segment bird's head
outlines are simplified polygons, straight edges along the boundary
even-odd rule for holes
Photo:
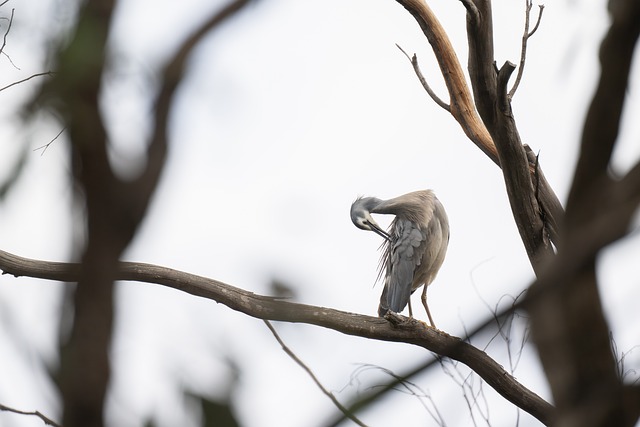
[[[382,201],[372,197],[361,198],[356,199],[352,204],[350,213],[351,219],[355,226],[363,230],[372,231],[379,235],[387,240],[391,237],[377,224],[371,215],[371,211]]]

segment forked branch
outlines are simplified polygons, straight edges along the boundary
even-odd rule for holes
[[[444,79],[450,99],[450,113],[454,117],[470,140],[484,152],[489,158],[498,163],[498,154],[494,143],[487,129],[477,113],[471,94],[455,51],[444,29],[433,12],[424,0],[397,0],[397,2],[407,9],[417,21],[433,49]]]
[[[533,28],[529,32],[530,24],[530,16],[533,3],[532,0],[525,0],[526,5],[525,18],[525,23],[523,35],[522,37],[520,61],[517,75],[513,86],[508,95],[509,99],[512,99],[520,83],[523,74],[527,51],[528,39],[533,36],[539,27],[544,9],[544,5],[539,5],[539,10],[537,20]]]
[[[505,81],[500,82],[502,88],[498,88],[497,71],[494,66],[492,25],[491,20],[491,1],[462,1],[467,11],[467,25],[469,45],[469,69],[475,97],[475,103],[456,54],[443,27],[424,0],[396,0],[413,15],[432,47],[450,96],[450,111],[465,133],[490,159],[503,168],[514,215],[521,215],[516,221],[532,265],[536,271],[541,271],[545,259],[552,251],[545,234],[540,212],[554,225],[559,224],[564,213],[558,198],[545,180],[540,180],[540,208],[533,194],[533,181],[537,172],[534,163],[529,163],[527,153],[520,140],[510,110]],[[558,234],[553,232],[549,237],[557,238]],[[501,112],[496,111],[496,107],[500,102]],[[498,90],[503,94],[498,100]],[[499,154],[497,143],[502,147]],[[558,246],[560,241],[554,240]]]

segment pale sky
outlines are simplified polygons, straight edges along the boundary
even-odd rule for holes
[[[468,141],[454,119],[428,98],[396,43],[410,53],[416,52],[426,77],[442,98],[447,98],[428,44],[412,17],[394,1],[263,0],[253,4],[198,47],[172,113],[170,158],[150,212],[126,258],[205,275],[257,293],[268,294],[271,279],[283,280],[297,291],[296,301],[374,316],[382,287],[375,285],[380,237],[354,228],[349,218],[349,205],[359,194],[390,198],[413,190],[433,188],[448,211],[452,238],[444,265],[429,291],[430,307],[438,327],[457,337],[486,317],[504,295],[517,296],[534,277],[511,215],[500,170]],[[118,288],[117,325],[112,357],[115,368],[109,404],[112,426],[136,426],[152,413],[162,426],[188,425],[179,386],[214,396],[222,396],[231,377],[225,359],[232,359],[242,372],[232,398],[242,424],[249,427],[321,426],[336,410],[309,377],[283,352],[263,323],[216,303],[158,286],[123,282]],[[582,120],[597,74],[597,48],[607,23],[604,0],[593,2],[554,1],[547,4],[540,29],[530,41],[524,78],[512,104],[523,141],[540,153],[541,166],[560,199],[565,201],[577,152]],[[122,173],[135,173],[136,157],[145,141],[153,72],[196,24],[219,6],[203,0],[169,1],[121,0],[112,37],[119,67],[108,79],[103,104],[114,146],[114,163]],[[0,276],[0,340],[7,342],[2,351],[0,403],[26,410],[38,410],[58,420],[60,412],[38,363],[39,354],[55,365],[56,333],[61,285],[35,279]],[[43,154],[32,152],[24,174],[0,209],[0,249],[27,257],[63,261],[70,257],[72,223],[67,152],[64,135]],[[361,364],[374,364],[399,373],[431,357],[427,351],[406,344],[375,342],[307,325],[274,323],[286,343],[342,401],[388,379],[380,370],[359,370]],[[397,391],[359,417],[370,426],[394,425],[411,426],[436,425],[425,408],[437,407],[448,426],[473,424],[461,391],[453,379],[438,369],[414,379],[428,400]],[[619,351],[630,351],[637,345],[640,241],[634,236],[608,250],[601,263],[603,301]],[[37,41],[66,19],[65,2],[39,1],[6,4],[0,12],[6,17],[14,6],[16,15],[6,51],[20,70],[1,57],[2,85],[42,70]],[[34,148],[49,142],[61,129],[46,114],[25,130],[11,110],[38,83],[34,81],[3,94],[1,148],[11,154],[24,141]],[[524,2],[494,1],[497,63],[518,62]],[[640,105],[636,66],[628,98],[629,108],[615,162],[622,171],[639,159]],[[460,3],[439,0],[432,3],[466,65],[464,9]],[[534,351],[527,345],[515,372],[517,379],[546,399],[551,398]],[[491,426],[512,426],[517,420],[516,410],[485,384]],[[506,345],[498,339],[486,351],[509,370]],[[0,413],[0,425],[40,425],[37,420]],[[628,354],[624,367],[640,369],[640,349]],[[540,425],[521,411],[520,426]],[[12,158],[1,156],[4,171]],[[476,345],[485,346],[488,336],[481,336]],[[477,425],[486,425],[476,410]]]

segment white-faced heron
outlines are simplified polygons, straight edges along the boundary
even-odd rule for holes
[[[372,231],[385,238],[381,260],[379,278],[384,274],[384,286],[378,310],[379,316],[384,316],[388,310],[399,313],[409,304],[409,313],[412,317],[410,295],[423,284],[422,301],[431,324],[435,327],[426,299],[427,288],[435,278],[444,260],[449,240],[449,222],[444,208],[431,189],[409,193],[389,200],[383,200],[373,197],[358,198],[351,206],[351,220],[360,229]],[[371,213],[378,214],[395,214],[387,233],[371,217]]]

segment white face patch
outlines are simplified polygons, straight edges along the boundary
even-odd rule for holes
[[[369,226],[367,218],[366,217],[364,218],[358,218],[358,221],[361,227],[365,229],[370,230],[370,226]]]

